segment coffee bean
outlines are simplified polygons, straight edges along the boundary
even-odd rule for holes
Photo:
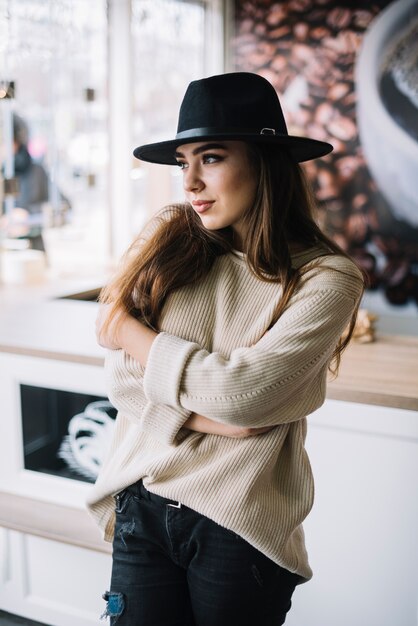
[[[335,199],[328,201],[326,205],[326,210],[331,212],[340,213],[343,211],[344,205],[343,201],[340,199]]]
[[[277,73],[272,77],[271,82],[275,88],[280,94],[284,93],[294,79],[295,75],[291,70],[286,70]],[[262,75],[265,77],[265,73],[264,72],[269,70],[265,70]]]
[[[366,29],[373,18],[373,14],[369,11],[365,10],[355,10],[353,13],[353,23],[355,26],[364,30]]]
[[[287,12],[283,5],[284,4],[274,4],[271,8],[267,15],[265,19],[266,23],[270,26],[276,26],[283,22],[286,17]]]
[[[368,226],[367,221],[365,217],[362,213],[352,213],[348,218],[345,225],[345,231],[350,242],[354,242],[358,244],[365,242],[368,232]]]
[[[298,43],[293,46],[292,53],[293,60],[294,59],[298,59],[302,61],[307,62],[312,58],[312,52],[311,47],[301,43]]]
[[[288,0],[287,4],[289,11],[293,11],[298,13],[307,11],[307,10],[311,8],[312,4],[312,0]]]
[[[326,37],[330,36],[330,31],[324,26],[318,26],[311,29],[309,34],[312,39],[317,40],[321,40]]]
[[[364,193],[359,193],[354,196],[352,205],[354,210],[357,211],[362,210],[367,205],[368,199],[367,195]]]
[[[307,135],[315,139],[317,139],[321,141],[325,141],[325,137],[329,137],[325,129],[320,125],[313,123],[307,127]]]
[[[356,97],[356,92],[353,90],[349,93],[342,99],[341,104],[346,108],[353,110],[355,106],[357,98]]]
[[[323,43],[325,47],[335,51],[340,55],[354,55],[360,47],[362,37],[355,32],[346,30],[347,31],[342,31],[335,37],[324,37]],[[342,56],[340,62],[348,63]],[[351,62],[355,59],[351,58]]]
[[[240,35],[241,35],[245,33],[252,33],[254,29],[254,24],[252,20],[250,19],[246,19],[241,21],[239,27],[239,31]]]
[[[296,125],[300,127],[298,131],[294,130],[294,134],[298,134],[302,135],[304,131],[303,129],[311,122],[312,116],[311,112],[303,108],[299,108],[299,109],[293,112],[292,117],[293,122],[291,126]]]
[[[321,102],[316,109],[314,114],[315,116],[315,122],[319,124],[324,126],[333,118],[334,114],[334,109],[332,105],[328,102]]]
[[[266,25],[263,23],[261,23],[256,25],[254,31],[257,35],[262,36],[264,36],[266,32]]]
[[[319,187],[317,193],[317,197],[321,200],[328,200],[332,198],[336,198],[338,195],[338,191],[337,187],[335,183],[336,182],[331,172],[325,169],[321,169],[318,173],[317,180]]]
[[[381,281],[376,269],[376,258],[372,254],[361,248],[350,249],[350,254],[353,259],[358,265],[366,274],[368,281],[368,289],[374,290],[378,288]]]
[[[360,161],[354,156],[348,156],[337,159],[335,162],[335,165],[340,176],[341,180],[346,182],[354,178],[355,173],[357,172],[360,166]]]
[[[281,46],[283,44],[282,39],[290,36],[291,35],[291,31],[290,26],[286,25],[285,26],[281,26],[272,30],[271,29],[268,33],[268,37],[275,42],[277,46]],[[291,42],[289,41],[289,43],[293,43]]]
[[[401,259],[399,260],[393,260],[388,262],[382,273],[382,280],[386,285],[385,294],[390,303],[396,305],[403,305],[407,303],[414,290],[414,278],[410,272],[410,267],[409,262],[405,259]]]
[[[275,48],[274,44],[265,41],[261,41],[258,46],[257,51],[260,55],[264,55],[265,59],[264,58],[265,62],[269,62],[269,60],[273,57],[275,52]]]
[[[276,55],[271,62],[270,67],[276,72],[285,71],[288,67],[288,61],[286,57],[282,55]]]
[[[309,31],[309,27],[307,23],[305,22],[299,22],[294,25],[293,30],[294,35],[296,39],[300,41],[304,41],[307,39]]]
[[[308,83],[309,85],[309,90],[311,95],[321,101],[326,98],[327,92],[327,86],[322,82],[324,81],[317,80],[312,76]]]
[[[320,24],[324,23],[326,19],[327,11],[322,9],[313,9],[309,14],[309,22],[313,25],[320,23]],[[325,0],[327,1],[322,3],[317,0],[315,0],[315,4],[317,5],[326,4],[329,0]]]
[[[328,97],[332,100],[340,100],[345,96],[347,95],[350,90],[350,85],[347,83],[335,83],[335,84],[331,86],[328,92]]]
[[[351,21],[351,10],[344,8],[336,7],[329,12],[327,16],[327,22],[331,27],[339,30],[347,28]]]
[[[338,116],[327,125],[327,129],[329,133],[338,139],[345,141],[349,141],[354,139],[357,135],[357,128],[354,122],[348,117]]]
[[[373,232],[377,231],[379,228],[379,217],[375,207],[371,206],[370,205],[367,209],[366,217],[370,228]]]

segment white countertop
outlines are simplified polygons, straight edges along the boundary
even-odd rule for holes
[[[98,304],[94,302],[62,298],[68,295],[90,291],[102,287],[103,277],[84,279],[47,279],[42,283],[30,285],[0,285],[0,351],[95,364],[102,364],[105,351],[96,343],[95,332],[95,321]]]

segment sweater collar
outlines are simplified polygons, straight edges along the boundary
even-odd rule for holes
[[[313,260],[318,257],[326,255],[330,253],[324,246],[319,244],[305,250],[293,253],[291,256],[292,260],[292,267],[296,269],[300,268],[305,264]],[[246,255],[242,252],[234,249],[226,255],[235,262],[241,265],[246,265]]]

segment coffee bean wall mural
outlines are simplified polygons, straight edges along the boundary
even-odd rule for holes
[[[336,0],[291,0],[280,2],[268,0],[235,0],[235,34],[232,44],[233,70],[256,72],[269,80],[279,93],[290,133],[310,136],[333,144],[334,152],[325,158],[302,165],[314,187],[319,203],[318,221],[332,237],[359,262],[369,275],[371,290],[380,290],[385,301],[395,307],[413,303],[412,310],[415,315],[418,305],[418,0],[379,0],[371,3],[347,2]]]

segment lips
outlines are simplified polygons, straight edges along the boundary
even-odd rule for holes
[[[197,200],[193,200],[191,204],[197,213],[203,213],[209,209],[210,209],[214,202],[215,201]]]

